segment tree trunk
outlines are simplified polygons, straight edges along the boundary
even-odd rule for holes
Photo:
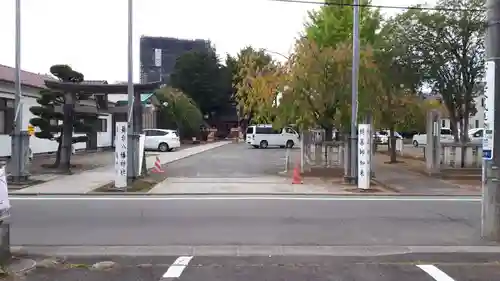
[[[466,156],[465,149],[465,145],[469,140],[468,132],[469,120],[469,109],[467,103],[465,106],[464,115],[463,126],[464,128],[461,133],[461,147],[462,151],[461,156],[461,168],[464,168],[465,166],[465,154]]]
[[[61,167],[69,173],[71,172],[71,164],[72,144],[73,122],[73,95],[70,93],[65,93],[65,103],[63,107],[64,116],[63,121],[62,147],[61,152]]]
[[[333,128],[330,126],[324,126],[323,128],[325,131],[325,141],[332,141],[333,139]]]
[[[61,146],[62,139],[61,138],[58,142],[58,145],[56,153],[56,158],[54,164],[51,166],[54,168],[58,168],[60,166],[61,158],[61,152],[62,144]]]
[[[460,141],[459,140],[459,137],[457,125],[458,122],[456,117],[453,115],[451,115],[450,118],[450,128],[452,131],[455,141],[456,142]]]

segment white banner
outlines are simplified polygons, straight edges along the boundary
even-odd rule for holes
[[[486,67],[485,73],[486,79],[486,87],[484,91],[485,98],[484,107],[484,124],[483,143],[482,147],[483,153],[483,159],[488,160],[493,160],[494,140],[494,136],[495,134],[494,129],[495,95],[495,61],[487,61],[485,65]]]
[[[0,168],[0,221],[9,217],[10,208],[10,204],[8,192],[8,187],[6,175],[6,168],[5,164],[4,166]]]
[[[116,122],[115,147],[115,188],[127,188],[127,122]]]
[[[358,189],[370,189],[371,173],[370,165],[371,147],[370,141],[371,131],[371,124],[359,124],[358,127],[358,180]]]
[[[155,66],[157,67],[161,67],[162,63],[162,50],[160,49],[154,49],[154,58]]]

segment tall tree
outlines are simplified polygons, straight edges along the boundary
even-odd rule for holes
[[[274,122],[276,118],[276,112],[278,95],[283,85],[284,74],[284,70],[280,65],[274,64],[270,64],[256,72],[248,72],[249,75],[243,79],[243,83],[241,83],[240,92],[245,92],[245,102],[243,105],[247,110],[252,112],[252,122],[260,124],[269,124]]]
[[[37,100],[38,105],[30,107],[31,113],[36,116],[29,121],[32,125],[39,128],[39,132],[35,132],[35,136],[39,138],[53,140],[58,142],[58,147],[56,155],[56,159],[53,167],[57,168],[61,167],[68,171],[70,170],[71,166],[70,160],[72,152],[72,144],[82,142],[86,142],[89,134],[96,130],[97,115],[93,114],[78,112],[69,115],[65,113],[63,109],[68,100],[68,93],[66,93],[50,89],[44,89],[39,92],[40,97]],[[50,72],[62,82],[80,83],[84,80],[84,76],[67,65],[55,65],[50,68]],[[90,94],[86,93],[70,93],[72,97],[69,105],[74,109],[75,104],[79,101],[89,99]],[[68,137],[70,145],[63,148],[63,139]],[[88,135],[74,137],[73,131],[86,134]],[[61,157],[63,151],[65,156]]]
[[[233,96],[234,100],[237,104],[240,117],[248,122],[253,119],[254,115],[257,110],[255,101],[251,92],[250,81],[255,78],[271,64],[272,60],[271,56],[267,54],[264,50],[256,50],[250,46],[241,49],[236,57],[232,57],[228,56],[226,63],[232,74]]]
[[[407,130],[416,125],[416,121],[423,117],[425,121],[425,114],[422,114],[423,110],[422,101],[418,94],[422,86],[423,80],[423,76],[420,71],[419,66],[413,63],[413,56],[409,55],[401,44],[395,44],[398,40],[399,35],[394,29],[394,20],[389,20],[383,27],[374,43],[375,53],[374,57],[376,62],[381,84],[381,90],[376,93],[376,108],[373,112],[375,124],[390,131],[389,142],[388,142],[391,159],[390,163],[396,163],[396,139],[394,135],[395,131],[400,130]]]
[[[352,42],[353,18],[353,11],[352,6],[347,5],[343,6],[335,5],[339,1],[331,0],[326,0],[324,5],[317,11],[309,12],[308,16],[308,20],[305,25],[305,35],[316,42],[320,47],[327,46],[334,47],[338,44]],[[377,32],[380,27],[381,19],[380,10],[365,6],[372,2],[368,0],[360,0],[360,37],[361,45],[372,45],[377,39]],[[353,0],[341,1],[346,4],[353,4]],[[332,2],[332,6],[327,4]]]
[[[202,113],[194,101],[188,96],[179,90],[169,87],[165,87],[157,90],[157,98],[163,103],[168,103],[167,107],[162,107],[159,112],[160,120],[162,121],[158,123],[166,129],[178,129],[180,134],[181,138],[198,137],[199,139],[200,128],[204,122]]]
[[[352,47],[348,44],[339,44],[335,47],[320,47],[314,42],[304,38],[298,42],[295,52],[291,57],[286,85],[288,88],[284,92],[279,108],[284,110],[282,120],[289,120],[294,117],[294,123],[304,128],[320,126],[326,131],[327,140],[331,140],[333,127],[336,125],[341,128],[342,122],[348,114],[341,111],[350,99],[351,93],[350,89],[352,57]],[[375,65],[373,61],[372,54],[369,50],[363,50],[360,59],[360,79],[359,84],[361,92],[366,92],[365,89],[369,89],[373,92],[379,88],[379,83]],[[360,102],[360,111],[368,110],[371,102],[361,97]]]
[[[224,110],[229,101],[231,90],[231,86],[229,76],[226,71],[225,67],[220,64],[219,59],[214,49],[210,49],[205,52],[189,52],[181,56],[177,59],[176,64],[170,78],[171,87],[178,89],[192,98],[200,108],[203,114],[212,117],[212,115]]]
[[[304,36],[316,44],[318,48],[345,46],[345,44],[352,44],[353,16],[353,8],[348,4],[353,4],[352,0],[343,1],[346,5],[342,6],[338,5],[338,1],[330,0],[326,0],[324,5],[318,11],[310,12],[308,19],[305,25]],[[361,0],[360,15],[360,47],[366,51],[370,52],[371,46],[374,45],[378,38],[378,33],[381,23],[381,17],[379,9],[366,6],[372,2],[369,0]],[[336,112],[335,120],[337,124],[345,133],[350,130],[351,118],[351,96],[346,94],[340,102]],[[367,105],[367,107],[358,107],[362,116],[364,110],[369,110],[370,103],[369,100],[373,94],[372,89],[360,87],[358,89],[358,103]],[[346,81],[346,86],[351,87],[351,81]],[[347,91],[353,88],[346,88]],[[345,70],[350,73],[349,69]]]
[[[433,92],[441,95],[449,115],[453,132],[456,140],[467,141],[467,136],[469,117],[477,112],[474,102],[474,97],[481,92],[479,85],[483,77],[484,69],[484,34],[485,12],[482,11],[485,5],[485,0],[439,0],[437,6],[445,9],[433,11],[426,11],[410,10],[396,17],[393,21],[392,28],[397,37],[396,43],[405,49],[407,56],[412,58],[412,62],[424,76],[423,81],[432,88]],[[457,135],[459,130],[462,136]]]

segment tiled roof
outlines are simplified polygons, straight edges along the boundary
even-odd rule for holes
[[[37,88],[45,88],[44,80],[52,80],[55,79],[48,75],[38,74],[30,72],[25,71],[21,71],[21,84],[27,86]],[[15,81],[15,72],[16,72],[15,68],[7,66],[0,64],[0,81],[4,81],[14,83]]]

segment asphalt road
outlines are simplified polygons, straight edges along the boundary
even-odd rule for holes
[[[281,148],[256,149],[244,143],[233,143],[198,154],[169,164],[166,169],[170,177],[207,178],[222,178],[226,177],[235,178],[245,178],[271,175],[275,175],[284,170],[285,166],[284,162],[286,150]],[[296,148],[291,150],[298,156],[299,150],[300,149]]]
[[[75,280],[86,281],[135,281],[139,280],[222,281],[285,280],[290,281],[319,280],[352,281],[482,281],[500,280],[500,268],[498,255],[478,255],[455,254],[446,256],[426,255],[408,255],[365,258],[333,257],[314,257],[310,256],[296,257],[180,257],[173,256],[137,258],[112,257],[112,258],[70,259],[51,268],[38,268],[28,274],[25,280],[30,281],[71,281]],[[98,261],[114,261],[113,266],[109,268],[91,268]]]
[[[128,197],[108,198],[102,197],[96,198],[88,197],[40,199],[32,198],[12,199],[11,244],[19,246],[114,246],[168,246],[177,245],[194,246],[213,245],[217,246],[230,245],[347,246],[412,246],[486,245],[480,239],[480,202],[466,199],[431,198],[379,197],[260,197],[256,198],[232,197],[150,197],[134,198]]]

